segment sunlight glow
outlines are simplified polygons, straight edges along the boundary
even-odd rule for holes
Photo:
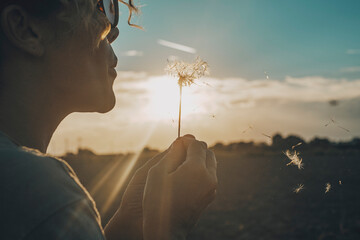
[[[149,92],[148,98],[149,102],[146,108],[146,114],[150,119],[155,120],[169,120],[174,119],[177,121],[178,114],[179,100],[179,87],[177,83],[177,79],[167,76],[155,78],[148,81],[146,87]],[[196,113],[199,109],[201,105],[201,100],[204,96],[195,93],[196,88],[190,87],[183,87],[182,117],[185,118],[191,114]]]
[[[145,146],[148,145],[150,139],[155,129],[156,129],[157,123],[152,123],[144,134],[144,136],[142,140],[139,144],[137,148],[137,150],[131,158],[125,165],[121,170],[118,175],[119,176],[115,186],[107,200],[103,206],[101,210],[105,213],[108,211],[116,197],[119,193],[122,188],[127,186],[124,186],[126,180],[135,166],[137,161]]]

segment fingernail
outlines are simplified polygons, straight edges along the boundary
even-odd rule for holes
[[[187,134],[182,137],[186,137],[196,139],[195,136],[194,136],[190,134]]]

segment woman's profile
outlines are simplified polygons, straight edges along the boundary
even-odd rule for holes
[[[114,0],[2,0],[0,4],[0,189],[1,239],[185,239],[188,233],[194,226],[201,213],[215,197],[217,182],[215,157],[204,142],[197,140],[191,135],[186,135],[175,140],[166,151],[149,160],[142,168],[138,169],[128,186],[118,210],[104,229],[95,204],[90,195],[80,182],[75,173],[65,161],[46,154],[48,145],[54,132],[62,120],[74,112],[93,112],[106,113],[115,106],[115,96],[112,88],[116,75],[117,58],[111,46],[119,34],[117,26],[119,13],[118,4],[126,4],[130,11],[137,11],[132,1],[126,2]]]

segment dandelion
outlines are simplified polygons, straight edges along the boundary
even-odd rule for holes
[[[328,193],[329,192],[331,188],[331,184],[330,183],[326,183],[325,189],[325,193]]]
[[[299,156],[300,153],[295,150],[296,151],[292,152],[289,150],[285,150],[287,151],[283,153],[290,159],[290,161],[287,165],[287,166],[292,164],[298,167],[299,170],[303,169],[304,164],[303,164],[302,160]]]
[[[190,86],[195,83],[193,82],[197,79],[209,74],[209,71],[208,64],[199,57],[197,57],[195,61],[192,63],[188,63],[181,61],[177,60],[169,62],[168,60],[168,64],[165,70],[168,74],[177,78],[178,78],[178,84],[180,88],[180,95],[179,110],[178,133],[178,137],[180,137],[181,117],[181,113],[182,91],[182,87],[186,86]]]
[[[295,189],[294,187],[294,193],[298,193],[304,189],[304,185],[303,184],[299,184]]]

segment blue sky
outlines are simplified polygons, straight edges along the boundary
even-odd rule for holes
[[[143,5],[141,16],[134,20],[144,26],[146,31],[141,31],[129,28],[126,24],[126,9],[122,6],[122,20],[119,27],[121,32],[118,39],[114,44],[115,51],[119,56],[118,70],[128,70],[145,71],[149,73],[158,74],[162,73],[168,55],[174,55],[184,58],[193,58],[193,55],[164,47],[157,44],[157,39],[163,39],[193,47],[198,50],[197,54],[207,60],[212,67],[212,75],[218,77],[241,77],[249,79],[259,79],[264,77],[264,70],[273,78],[283,79],[287,76],[300,77],[312,75],[336,78],[347,78],[351,79],[360,77],[360,69],[353,69],[360,66],[360,1],[354,0],[303,0],[299,1],[285,0],[185,0],[181,1],[143,0],[137,4]],[[137,50],[143,52],[143,57],[121,57],[121,53],[129,50]],[[347,54],[350,50],[355,50],[355,54]]]

